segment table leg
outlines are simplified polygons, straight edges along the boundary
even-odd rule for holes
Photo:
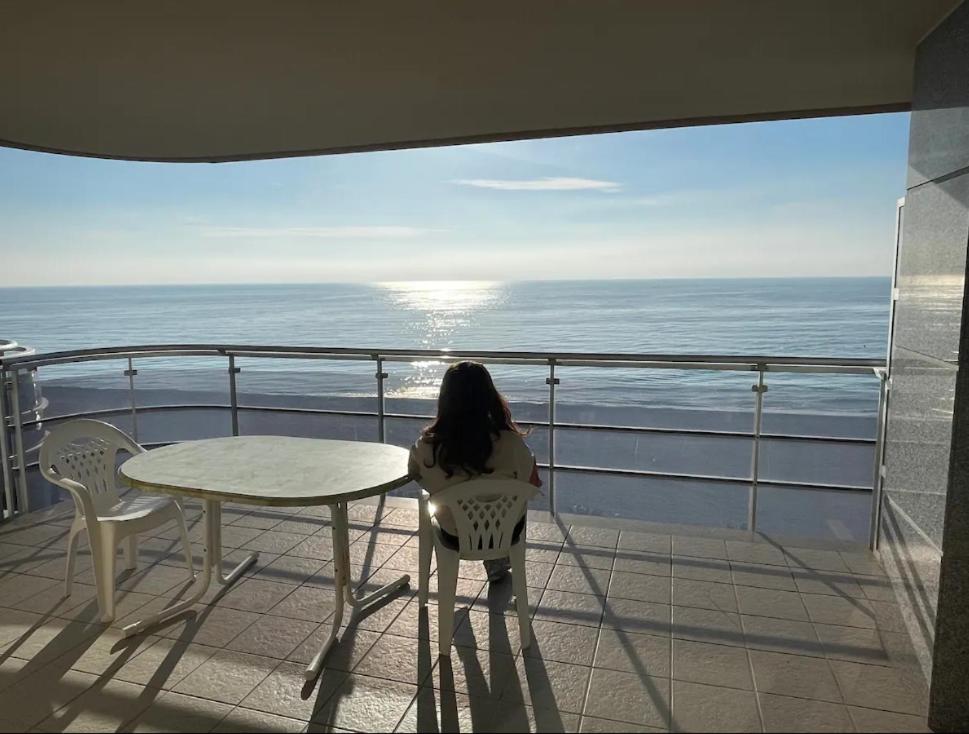
[[[331,624],[331,629],[327,639],[306,670],[304,676],[307,681],[313,681],[319,674],[323,665],[323,660],[337,639],[342,625],[345,603],[354,608],[363,607],[404,587],[409,583],[411,577],[407,575],[363,597],[354,596],[351,580],[347,504],[341,503],[331,507],[332,523],[331,533],[334,552],[335,611]]]
[[[221,544],[221,503],[216,500],[205,500],[203,506],[203,520],[205,527],[205,545],[203,550],[202,571],[196,577],[189,597],[150,616],[126,626],[122,630],[124,638],[134,636],[159,623],[178,615],[194,606],[205,594],[210,586],[213,574],[211,570],[216,569],[216,575],[223,584],[233,583],[256,558],[256,553],[246,559],[229,574],[224,576],[221,572],[222,549]]]
[[[227,574],[222,574],[222,555],[223,551],[221,535],[221,502],[212,502],[212,514],[216,518],[213,523],[213,529],[217,536],[217,540],[213,543],[211,567],[216,570],[216,579],[223,586],[231,585],[244,573],[246,569],[258,560],[259,556],[258,552],[252,552]]]

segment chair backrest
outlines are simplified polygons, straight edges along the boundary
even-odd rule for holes
[[[41,473],[49,481],[70,491],[82,512],[87,515],[88,510],[117,500],[116,456],[119,450],[134,454],[141,453],[145,450],[134,442],[127,434],[104,422],[88,419],[77,419],[55,426],[45,438],[41,446],[39,459]]]
[[[435,506],[448,508],[457,528],[460,557],[470,560],[496,558],[506,556],[512,544],[515,527],[524,515],[529,501],[538,491],[536,487],[520,480],[475,478],[452,486],[433,495],[431,501]]]

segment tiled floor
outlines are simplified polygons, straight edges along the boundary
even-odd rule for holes
[[[524,731],[924,731],[922,687],[902,660],[908,641],[888,584],[876,562],[867,552],[790,547],[723,534],[718,537],[539,522],[529,523],[529,580],[535,644],[522,654],[507,581],[488,587],[478,564],[462,564],[458,620],[450,661],[437,658],[437,606],[420,611],[412,588],[354,619],[315,685],[303,686],[302,670],[327,632],[332,607],[332,559],[327,510],[225,509],[226,566],[256,548],[262,555],[245,579],[226,590],[214,589],[197,610],[134,640],[122,640],[117,628],[183,593],[186,583],[175,532],[166,529],[141,544],[142,571],[119,575],[119,614],[114,626],[98,625],[91,566],[82,555],[72,597],[62,598],[63,553],[70,506],[0,528],[0,731]],[[377,586],[407,570],[416,579],[416,512],[407,501],[395,500],[382,508],[364,503],[351,508],[354,573]],[[188,509],[194,540],[201,538],[199,511]]]

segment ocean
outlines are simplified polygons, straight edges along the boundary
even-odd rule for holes
[[[0,292],[0,336],[46,352],[81,348],[171,343],[353,347],[376,351],[393,348],[884,358],[891,286],[888,278],[500,282],[41,288],[6,289]],[[608,432],[560,429],[554,450],[559,467],[600,467],[661,473],[653,477],[561,470],[555,474],[559,511],[666,522],[742,528],[746,522],[752,442],[743,435]],[[560,367],[556,399],[559,422],[750,431],[754,401],[752,373],[705,370]],[[149,444],[227,434],[228,413],[204,407],[228,402],[227,362],[223,357],[136,358],[139,441]],[[874,375],[770,373],[765,401],[765,433],[873,438],[879,386]],[[240,405],[373,411],[376,388],[372,361],[238,358]],[[768,533],[865,541],[870,493],[817,489],[808,491],[764,484],[759,495],[759,527]],[[760,478],[820,486],[870,487],[874,444],[765,438],[760,445]],[[131,432],[126,359],[41,367],[36,377],[48,402],[47,417],[100,409],[114,409],[112,421]],[[377,423],[370,416],[241,410],[240,431],[376,441]],[[389,413],[429,415],[445,362],[385,363]],[[517,418],[542,422],[548,415],[547,366],[489,365],[500,389],[510,398]],[[411,444],[424,419],[394,417],[386,419],[387,441],[403,446]],[[550,460],[547,431],[539,427],[526,439],[541,463]],[[741,478],[733,484],[665,477],[664,473]],[[193,410],[156,409],[172,405],[201,406]],[[42,439],[39,433],[27,437],[30,446]]]
[[[890,294],[889,278],[794,278],[786,279],[703,279],[501,282],[411,282],[375,284],[245,285],[21,288],[0,290],[0,336],[44,352],[105,346],[171,343],[275,344],[292,346],[652,353],[731,354],[880,358],[885,356]],[[743,409],[751,405],[750,375],[712,371],[561,368],[560,400],[592,405]],[[258,392],[356,397],[375,394],[372,364],[281,360],[250,360],[243,366],[245,388]],[[802,412],[871,414],[876,410],[877,381],[865,375],[769,375],[768,409]],[[141,360],[138,386],[206,389],[225,382],[221,361],[182,358]],[[445,364],[430,362],[388,365],[387,397],[433,398]],[[494,366],[495,381],[512,400],[540,402],[546,394],[546,369],[532,367]],[[118,362],[105,362],[42,369],[41,381],[94,385],[118,374]]]

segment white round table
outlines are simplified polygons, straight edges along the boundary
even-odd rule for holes
[[[347,502],[383,494],[410,481],[407,468],[408,452],[400,447],[377,443],[270,436],[243,436],[190,441],[159,448],[130,458],[121,466],[120,475],[128,485],[142,490],[197,497],[203,501],[205,532],[203,567],[192,594],[183,601],[124,628],[125,635],[134,635],[193,606],[208,590],[213,573],[223,586],[233,583],[259,556],[253,553],[228,574],[222,575],[221,502],[231,502],[263,506],[292,507],[327,505],[331,507],[336,605],[329,637],[306,670],[307,680],[315,678],[343,623],[344,601],[354,607],[366,605],[407,585],[411,579],[406,575],[363,598],[355,595],[351,589],[347,508]]]

